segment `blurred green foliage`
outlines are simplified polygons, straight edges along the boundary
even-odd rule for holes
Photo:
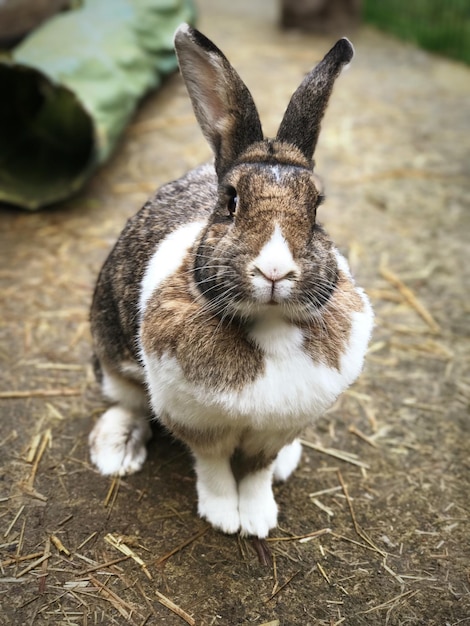
[[[415,43],[425,49],[439,53],[464,62],[470,65],[470,0],[364,0],[364,8],[363,13],[365,21],[370,23],[399,37]]]

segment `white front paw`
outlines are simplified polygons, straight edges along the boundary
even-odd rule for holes
[[[270,530],[277,526],[277,518],[278,508],[273,496],[270,498],[264,498],[257,500],[248,501],[244,500],[240,500],[240,520],[241,534],[253,536],[260,538],[264,538],[268,536]]]
[[[236,533],[239,530],[240,524],[238,509],[238,499],[235,493],[230,496],[216,496],[206,493],[199,493],[198,500],[198,512],[201,517],[206,519],[215,528],[225,533],[230,534]]]
[[[196,464],[198,505],[198,512],[200,516],[206,519],[216,528],[228,534],[236,533],[239,529],[240,523],[238,509],[238,492],[236,483],[231,469],[229,457],[207,456],[195,453]]]
[[[274,479],[278,481],[285,481],[297,467],[300,461],[302,453],[302,446],[299,440],[295,439],[292,443],[285,446],[281,449],[277,456],[274,467]]]
[[[260,538],[264,538],[268,536],[270,530],[277,525],[277,520],[278,508],[273,495],[271,482],[272,474],[271,470],[263,470],[255,474],[251,474],[242,479],[239,486],[239,509],[241,533],[244,535],[252,535]]]
[[[150,426],[146,420],[135,416],[124,408],[117,406],[109,409],[103,414],[94,427],[89,436],[90,452],[91,459],[102,475],[117,475],[122,476],[140,471],[147,456],[146,443],[151,436]]]

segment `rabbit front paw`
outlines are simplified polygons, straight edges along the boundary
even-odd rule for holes
[[[236,533],[240,527],[240,521],[238,509],[238,494],[237,485],[232,473],[228,457],[207,456],[195,454],[196,463],[198,505],[198,512],[200,516],[210,522],[212,526],[225,533],[230,534]]]
[[[239,530],[240,524],[238,509],[238,502],[237,498],[219,496],[207,495],[204,497],[199,497],[198,506],[198,512],[200,516],[210,522],[213,527],[227,534],[234,534]]]
[[[122,476],[134,473],[140,470],[147,456],[146,443],[151,438],[151,430],[147,420],[134,416],[130,411],[118,406],[110,408],[103,414],[94,427],[89,436],[90,452],[91,459],[102,475],[117,475]]]
[[[254,474],[250,474],[241,480],[239,487],[239,503],[240,525],[242,535],[249,535],[261,538],[267,537],[270,530],[277,525],[277,520],[278,508],[273,495],[272,486],[272,470],[263,470]]]

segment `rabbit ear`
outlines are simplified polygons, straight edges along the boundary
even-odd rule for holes
[[[283,118],[277,135],[277,139],[294,145],[299,148],[307,159],[311,162],[320,131],[320,124],[328,103],[334,82],[344,65],[350,62],[354,54],[354,49],[348,38],[341,38],[325,56],[321,62],[307,75],[292,97]]]
[[[264,139],[258,113],[250,93],[240,77],[220,50],[208,39],[198,31],[184,23],[177,30],[175,36],[175,47],[181,72],[187,88],[197,120],[215,155],[215,163],[217,172],[220,177],[231,164],[250,144]]]

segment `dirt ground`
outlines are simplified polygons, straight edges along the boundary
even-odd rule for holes
[[[300,468],[287,483],[275,487],[280,510],[279,526],[268,539],[273,561],[263,565],[251,540],[217,533],[196,516],[195,479],[186,450],[158,436],[151,442],[148,462],[141,473],[121,480],[101,477],[89,464],[86,435],[104,406],[91,372],[88,309],[96,273],[128,216],[134,213],[156,187],[209,157],[209,150],[197,126],[180,79],[175,75],[143,103],[116,154],[79,195],[57,207],[31,214],[4,207],[0,211],[1,296],[0,491],[0,625],[244,625],[404,625],[451,626],[470,624],[469,433],[470,369],[470,264],[468,260],[470,177],[470,68],[431,55],[365,27],[352,35],[357,54],[350,69],[337,82],[317,152],[317,171],[324,177],[328,198],[319,213],[324,224],[349,259],[359,282],[370,294],[376,313],[376,327],[364,374],[327,415],[305,433],[306,444]],[[268,136],[274,134],[288,99],[306,71],[329,49],[333,39],[278,30],[272,2],[237,3],[201,1],[199,27],[221,45],[253,92]]]

